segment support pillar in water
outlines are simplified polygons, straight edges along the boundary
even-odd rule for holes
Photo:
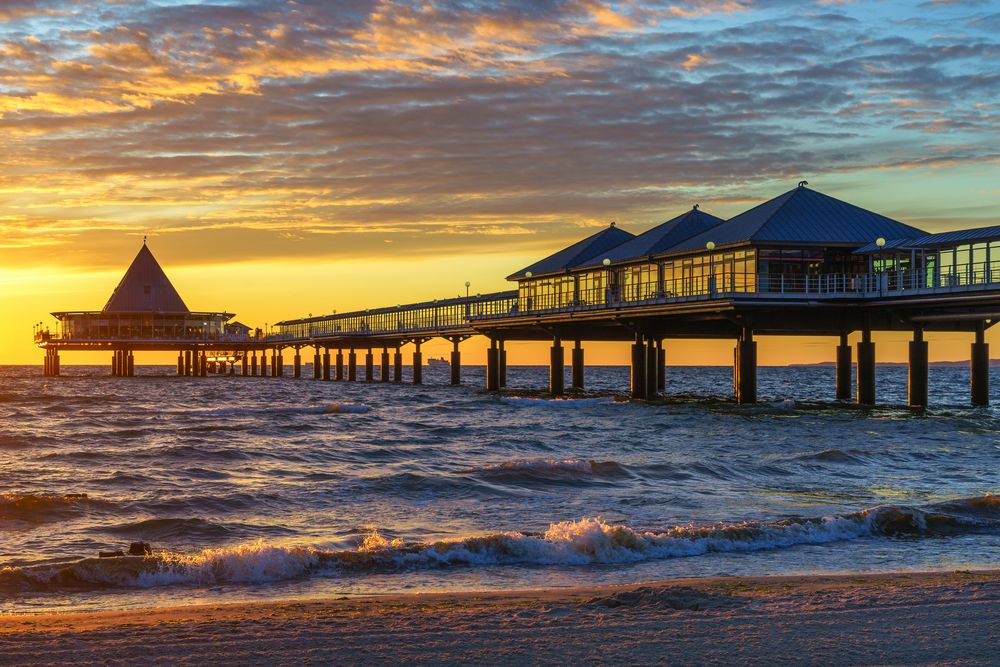
[[[919,408],[928,407],[928,343],[923,338],[923,329],[918,327],[913,330],[913,339],[909,344],[908,385],[908,405],[912,408]]]
[[[370,383],[374,381],[374,358],[371,349],[369,348],[366,353],[365,358],[365,380]]]
[[[654,337],[646,337],[646,394],[648,399],[654,399],[657,395],[657,378],[658,366],[657,368],[658,356]]]
[[[550,396],[555,397],[562,397],[564,394],[564,352],[561,339],[556,336],[550,349],[550,366],[549,389]]]
[[[456,386],[461,384],[461,353],[459,349],[460,340],[457,338],[452,339],[453,347],[451,354],[450,364],[451,376],[450,381],[451,385]]]
[[[329,381],[331,378],[331,358],[329,348],[324,348],[324,352],[322,358],[322,381]]]
[[[585,381],[585,354],[580,340],[576,340],[571,355],[572,372],[571,375],[571,388],[579,390],[584,389]]]
[[[971,350],[970,376],[971,404],[975,406],[985,406],[989,404],[989,345],[985,341],[985,323],[977,323],[975,341],[972,345]]]
[[[275,377],[283,377],[283,351],[280,347],[276,349],[274,368],[274,373]]]
[[[241,357],[241,375],[245,378],[248,374],[248,358],[245,350]]]
[[[491,339],[490,346],[487,351],[486,384],[487,391],[494,392],[499,391],[500,387],[500,376],[499,378],[500,365],[499,361],[500,357],[496,339]]]
[[[199,364],[201,377],[207,377],[207,353],[202,350]]]
[[[338,348],[335,357],[335,381],[344,381],[344,356],[341,348]]]
[[[115,378],[118,374],[118,351],[113,351],[111,363],[111,375]]]
[[[388,349],[384,347],[381,354],[380,361],[380,382],[385,383],[389,382],[390,378],[390,365]]]
[[[852,395],[852,389],[851,385],[852,375],[852,350],[848,342],[848,333],[843,331],[840,335],[840,343],[837,348],[836,353],[836,398],[839,400],[850,400]]]
[[[268,375],[267,368],[267,350],[261,350],[260,361],[260,377],[265,377]]]
[[[504,389],[507,385],[507,352],[505,348],[505,342],[503,338],[499,339],[498,358],[498,365],[499,369],[498,373],[499,381],[499,386]]]
[[[178,354],[176,370],[178,376],[184,376],[184,359],[183,350]]]
[[[421,347],[421,343],[418,339],[415,343],[415,350],[413,353],[413,367],[412,365],[413,376],[412,380],[414,385],[418,385],[422,384],[422,371],[423,369]]]
[[[658,393],[664,393],[666,389],[666,353],[663,338],[657,340],[656,346],[657,366],[657,380],[656,384]]]
[[[871,329],[862,329],[862,341],[857,343],[857,403],[861,405],[870,406],[875,404],[876,396],[876,378],[875,345],[871,340]]]
[[[300,348],[295,348],[295,353],[293,359],[293,375],[296,379],[301,377],[301,359]]]
[[[393,382],[398,383],[402,383],[403,360],[403,356],[399,347],[397,345],[393,357]]]
[[[317,346],[315,350],[313,362],[313,376],[314,380],[321,380],[323,376],[320,348]]]
[[[257,359],[256,350],[251,350],[251,358],[250,362],[251,366],[251,376],[257,376],[258,372],[258,363]]]
[[[133,353],[130,349],[127,353],[126,370],[126,374],[129,378],[134,376],[134,357]]]
[[[357,358],[355,349],[351,348],[348,355],[348,381],[354,382],[357,378]]]
[[[58,350],[54,349],[52,351],[52,359],[54,366],[53,375],[58,377],[61,373],[61,361],[59,355]]]
[[[630,394],[633,399],[643,399],[647,398],[645,377],[646,369],[646,349],[642,334],[637,333],[634,342],[631,347]]]
[[[739,404],[746,404],[755,403],[757,399],[757,345],[752,336],[752,328],[745,325],[736,346],[736,376],[735,380],[736,388],[736,399]]]

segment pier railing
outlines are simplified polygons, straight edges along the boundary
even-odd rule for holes
[[[478,323],[538,314],[596,310],[719,299],[830,299],[890,297],[917,294],[943,294],[1000,287],[1000,268],[978,263],[945,267],[931,271],[905,269],[870,273],[790,274],[754,273],[727,273],[623,284],[559,293],[523,290],[429,302],[290,321],[279,325],[280,332],[267,336],[266,342],[273,343],[356,337],[388,337],[426,334],[473,333]]]

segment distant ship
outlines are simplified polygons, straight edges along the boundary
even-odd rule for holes
[[[426,363],[427,366],[432,367],[450,367],[450,362],[443,357],[439,358],[429,358]]]

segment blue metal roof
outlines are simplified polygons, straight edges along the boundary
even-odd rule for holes
[[[525,278],[528,271],[537,276],[560,272],[604,254],[625,242],[635,238],[635,235],[618,228],[612,222],[612,225],[517,272],[507,277],[508,280],[517,280]]]
[[[796,188],[734,217],[725,223],[688,239],[671,248],[671,252],[701,249],[710,241],[719,246],[733,245],[747,242],[864,245],[879,237],[897,239],[911,239],[927,235],[924,231],[837,199],[800,185]]]
[[[690,210],[655,227],[612,249],[601,256],[597,256],[572,268],[596,267],[601,265],[605,257],[615,263],[657,255],[665,252],[688,238],[724,223],[723,219],[701,211],[696,206]]]
[[[876,243],[870,243],[856,250],[854,254],[865,254],[896,249],[916,249],[986,242],[1000,239],[1000,226],[990,226],[970,229],[956,230],[926,235],[912,239],[888,239],[883,247],[878,247]]]

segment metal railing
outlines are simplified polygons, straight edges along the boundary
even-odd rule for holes
[[[538,314],[595,310],[718,299],[825,298],[869,298],[898,296],[915,293],[949,293],[995,285],[1000,289],[1000,263],[990,266],[984,263],[948,267],[944,270],[896,270],[871,273],[790,274],[750,273],[726,273],[576,290],[571,293],[544,293],[524,291],[517,296],[513,292],[466,299],[459,303],[449,300],[437,305],[430,303],[329,316],[316,321],[291,324],[283,331],[266,337],[267,342],[303,341],[326,338],[404,335],[462,330],[473,331],[472,326],[478,322]]]

